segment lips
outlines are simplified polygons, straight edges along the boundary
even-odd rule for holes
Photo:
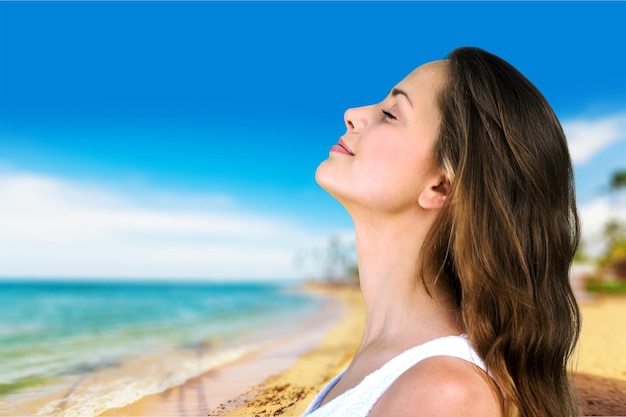
[[[332,152],[342,153],[350,155],[354,155],[354,154],[350,148],[346,145],[344,141],[340,138],[338,144],[332,146],[330,150]]]

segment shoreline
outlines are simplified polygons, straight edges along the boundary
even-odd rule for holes
[[[325,294],[339,298],[346,309],[341,320],[324,337],[316,348],[301,356],[293,366],[286,371],[273,376],[244,395],[244,399],[238,407],[225,409],[221,413],[209,414],[211,416],[239,417],[244,416],[256,417],[277,416],[300,416],[317,394],[328,382],[349,365],[361,342],[365,313],[360,291],[357,286],[335,287],[322,286],[317,289],[313,286],[310,291],[321,291]]]
[[[305,358],[318,351],[328,337],[339,329],[345,334],[345,321],[352,322],[356,316],[353,305],[356,293],[360,297],[359,289],[329,288],[322,286],[307,286],[303,291],[310,295],[320,297],[323,304],[314,316],[300,323],[287,323],[283,325],[297,329],[295,333],[272,340],[265,346],[232,362],[218,367],[162,392],[147,395],[123,407],[110,408],[96,415],[100,417],[119,416],[133,417],[148,416],[156,417],[171,416],[199,416],[246,415],[253,416],[259,412],[246,411],[246,405],[259,397],[261,391],[282,375],[290,373]],[[276,408],[284,407],[284,401],[274,398]],[[344,345],[337,347],[338,351],[328,355],[333,356],[346,349]],[[283,395],[290,391],[281,382]],[[322,363],[318,361],[312,368],[319,368]],[[355,337],[357,346],[360,341],[360,334]]]

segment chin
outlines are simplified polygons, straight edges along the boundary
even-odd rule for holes
[[[355,205],[353,191],[346,187],[350,185],[345,181],[340,180],[341,177],[336,174],[331,168],[330,164],[326,166],[324,162],[317,167],[315,178],[318,185],[323,189],[348,211],[351,216],[351,210],[349,209]]]
[[[315,179],[317,184],[322,188],[327,191],[325,184],[327,183],[328,171],[326,168],[327,160],[325,160],[319,164],[315,172]]]
[[[331,167],[328,163],[328,160],[324,160],[317,168],[315,174],[315,179],[318,185],[332,196],[339,200],[338,195],[337,179],[337,175],[333,175]]]
[[[350,174],[342,167],[329,160],[324,160],[317,168],[315,174],[315,179],[318,185],[335,199],[350,212],[349,208],[366,205],[362,194],[352,181],[346,176]]]

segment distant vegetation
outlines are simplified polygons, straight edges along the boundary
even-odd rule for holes
[[[313,248],[306,252],[298,254],[295,259],[295,263],[298,268],[305,270],[306,278],[318,281],[334,283],[341,283],[354,284],[358,283],[358,269],[354,243],[346,241],[337,235],[331,235],[328,239],[325,247],[321,247]]]
[[[587,277],[586,287],[587,291],[594,293],[600,292],[609,294],[618,293],[626,294],[626,224],[624,220],[626,212],[626,170],[619,170],[613,174],[609,184],[610,198],[613,214],[603,227],[602,236],[604,251],[596,258],[587,255],[585,242],[582,242],[575,256],[575,262],[594,264],[597,272]]]

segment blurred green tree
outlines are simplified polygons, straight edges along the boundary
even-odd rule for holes
[[[611,188],[615,190],[616,189],[622,189],[626,188],[626,170],[620,170],[615,172],[614,172],[611,183]]]
[[[612,203],[614,206],[614,214],[610,220],[604,226],[603,233],[606,244],[606,250],[603,256],[599,260],[599,265],[616,278],[622,279],[626,279],[626,225],[623,220],[623,215],[626,208],[626,170],[619,170],[613,173],[610,184]]]
[[[612,202],[614,206],[616,217],[620,218],[622,215],[626,214],[626,170],[618,170],[613,173],[610,183],[610,190]]]

